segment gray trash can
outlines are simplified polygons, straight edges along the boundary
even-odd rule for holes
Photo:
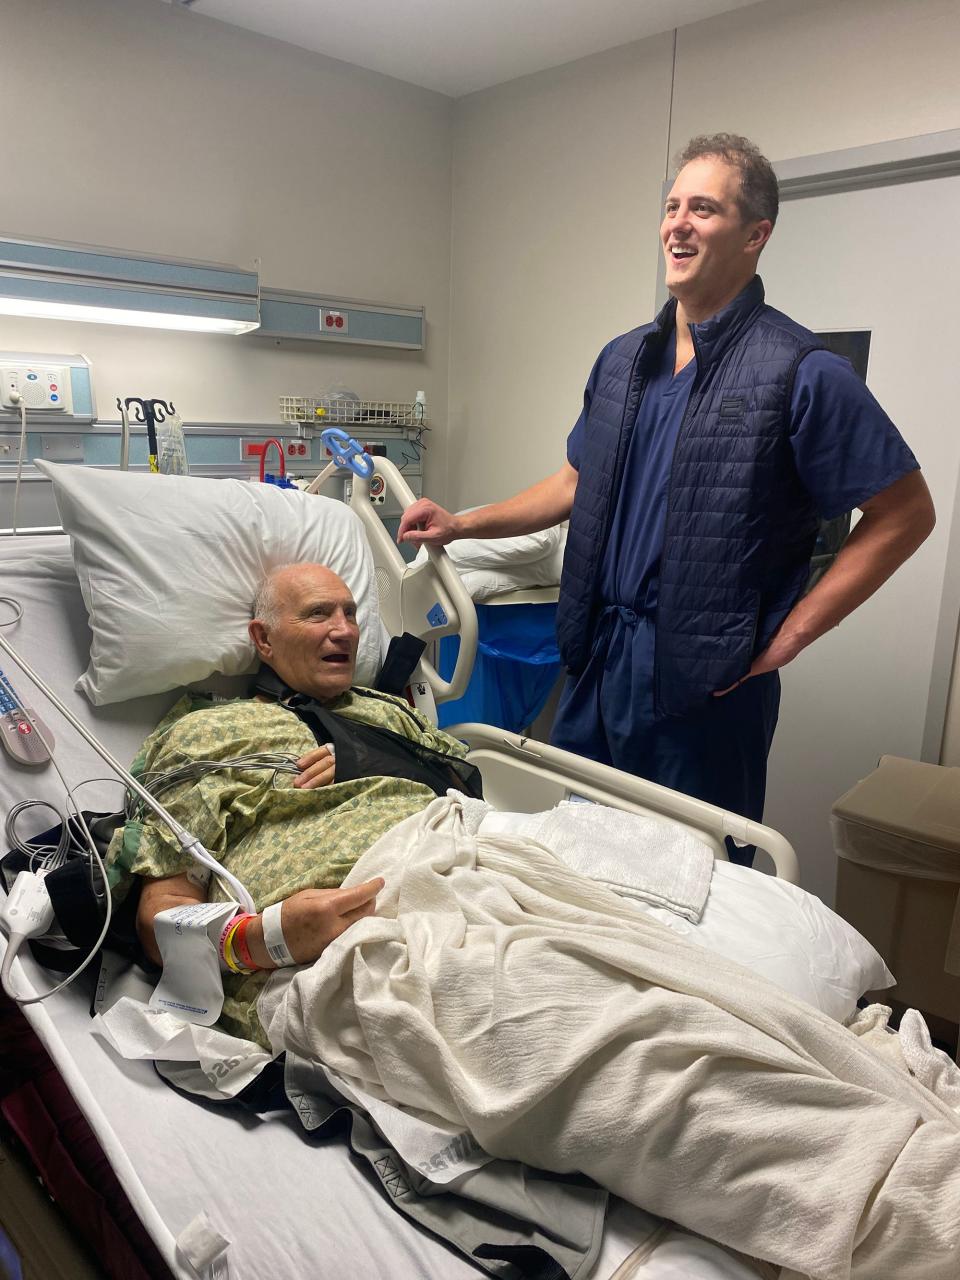
[[[960,1005],[960,770],[884,755],[877,768],[834,804],[831,822],[838,860],[836,910],[875,945],[897,978],[897,986],[882,994],[881,1000],[893,1000],[922,1011],[936,1036],[951,1041],[956,1040]]]

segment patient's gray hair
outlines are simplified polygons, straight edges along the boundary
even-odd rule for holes
[[[276,566],[268,571],[260,583],[253,602],[252,617],[261,621],[268,629],[276,626],[280,619],[280,605],[277,599],[276,582],[278,575],[289,568],[295,567],[294,562]]]

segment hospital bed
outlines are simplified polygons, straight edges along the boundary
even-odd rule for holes
[[[95,1137],[122,1191],[101,1181],[97,1214],[75,1224],[101,1256],[106,1275],[195,1277],[177,1241],[201,1212],[230,1245],[205,1274],[292,1280],[306,1275],[363,1280],[467,1280],[480,1274],[473,1264],[396,1212],[339,1141],[310,1142],[290,1110],[257,1118],[181,1096],[160,1079],[149,1063],[122,1061],[89,1032],[90,981],[82,979],[51,999],[24,1007],[24,1015],[70,1093],[52,1105],[64,1140],[63,1108],[73,1105]],[[661,817],[697,834],[711,846],[718,861],[702,926],[659,918],[756,966],[842,1019],[862,992],[886,984],[883,962],[859,936],[793,885],[797,862],[787,841],[768,828],[538,743],[478,724],[458,728],[483,773],[486,798],[499,808],[524,812],[548,808],[571,795]],[[141,740],[179,695],[177,687],[95,706],[72,686],[88,662],[92,638],[70,543],[61,534],[0,540],[0,590],[23,604],[23,620],[4,634],[121,760],[131,760]],[[372,549],[380,615],[389,630],[418,629],[422,616],[462,633],[463,667],[445,682],[427,665],[414,679],[440,699],[456,693],[468,675],[473,609],[443,554],[431,553],[428,568],[409,572],[373,513],[360,483],[352,499]],[[708,1241],[655,1222],[631,1206],[613,1203],[592,1277],[623,1280],[634,1273],[648,1280],[740,1280],[766,1272]],[[84,809],[118,808],[121,789],[91,749],[11,671],[18,688],[50,724],[72,783],[97,778],[80,792]],[[24,1111],[37,1101],[33,1082],[3,1100],[3,1114],[29,1146],[48,1183],[63,1179],[66,1156],[42,1148]],[[28,796],[62,800],[49,770],[29,771],[0,765],[0,809]],[[780,879],[725,864],[724,837],[729,835],[768,851]],[[26,955],[14,970],[22,994],[49,990],[54,978]],[[72,513],[73,551],[99,519],[95,496],[80,520]],[[138,512],[156,535],[168,503],[158,501],[157,510]],[[157,486],[234,483],[155,477]],[[146,1236],[124,1222],[123,1197],[131,1204]],[[172,550],[169,578],[183,579],[183,564]]]

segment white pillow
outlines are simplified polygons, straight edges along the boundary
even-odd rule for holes
[[[791,994],[810,1003],[837,1021],[844,1021],[854,1012],[858,999],[867,992],[893,987],[895,980],[880,954],[857,930],[815,896],[786,881],[755,870],[727,862],[716,861],[707,906],[700,924],[696,927],[674,913],[651,907],[649,913],[688,939],[720,953],[758,973]]]
[[[480,603],[502,593],[539,587],[556,587],[559,581],[559,575],[548,567],[549,561],[542,561],[507,569],[467,569],[457,566],[457,571],[467,591],[475,602]],[[542,571],[540,565],[546,566]]]
[[[253,598],[265,573],[278,565],[297,562],[325,563],[345,580],[357,602],[360,637],[356,678],[358,684],[373,684],[379,665],[379,619],[372,556],[357,516],[341,502],[270,485],[242,481],[108,471],[39,461],[35,464],[51,480],[64,529],[70,535],[76,568],[93,635],[88,669],[76,684],[94,704],[100,705],[175,688],[220,672],[231,676],[255,669],[255,652],[246,632]]]
[[[523,565],[542,560],[562,549],[567,530],[559,525],[538,532],[502,538],[474,538],[456,539],[444,548],[457,569],[498,569],[511,566]],[[426,558],[426,550],[421,547],[416,560]],[[466,511],[478,509],[469,507]]]
[[[758,871],[718,860],[714,865],[708,900],[700,923],[695,925],[674,912],[632,899],[631,904],[692,941],[750,969],[796,997],[803,999],[839,1022],[848,1019],[863,993],[893,986],[895,979],[874,947],[847,922],[824,905],[818,898],[787,882]],[[480,827],[482,833],[512,832],[533,835],[545,815],[487,813]]]

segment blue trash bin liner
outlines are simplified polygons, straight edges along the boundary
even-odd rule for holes
[[[438,705],[438,719],[441,727],[462,722],[488,723],[518,733],[527,728],[540,713],[561,671],[561,665],[555,631],[556,603],[541,604],[493,605],[477,604],[478,641],[475,665],[467,690],[461,698]],[[440,642],[438,663],[440,675],[446,680],[452,675],[459,649],[459,637],[447,637]]]

